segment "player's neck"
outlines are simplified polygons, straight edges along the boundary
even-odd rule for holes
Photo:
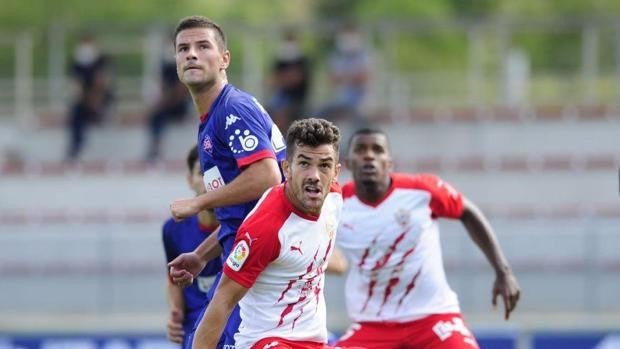
[[[391,182],[391,178],[387,176],[387,180],[376,182],[356,182],[355,188],[356,194],[362,201],[369,202],[375,202],[379,201],[385,197],[390,188]]]
[[[205,86],[199,89],[194,90],[190,90],[193,101],[197,111],[198,111],[199,117],[208,113],[211,107],[227,83],[227,79],[225,78],[223,79],[218,79],[211,85]]]

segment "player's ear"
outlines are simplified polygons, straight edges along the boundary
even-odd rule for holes
[[[338,182],[338,178],[341,168],[342,167],[340,163],[337,163],[335,167],[335,175],[332,181],[334,183]]]
[[[283,161],[282,159],[281,166],[286,180],[287,178],[287,180],[291,177],[290,170],[290,162],[289,164],[288,160],[284,159]]]
[[[230,61],[231,55],[229,50],[225,50],[222,55],[222,60],[220,65],[220,69],[223,70],[227,69],[230,63]]]

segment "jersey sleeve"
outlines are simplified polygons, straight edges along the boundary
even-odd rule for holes
[[[460,218],[463,212],[463,202],[462,195],[454,187],[437,176],[429,174],[422,174],[419,178],[431,195],[430,207],[432,212],[433,217]]]
[[[262,106],[256,100],[252,100],[245,103],[238,103],[230,108],[230,113],[220,121],[223,132],[223,141],[227,144],[237,163],[237,166],[241,169],[255,162],[265,158],[277,158],[270,138],[271,130],[271,126],[266,124],[270,122]]]
[[[269,264],[278,257],[281,245],[278,236],[278,229],[273,229],[266,219],[252,220],[243,223],[238,231],[234,246],[223,267],[223,272],[230,278],[244,287],[249,288],[253,285],[260,274]]]
[[[166,257],[168,263],[175,259],[179,254],[176,248],[175,243],[173,237],[174,234],[172,230],[172,225],[170,221],[167,221],[162,228],[162,237],[164,249]]]

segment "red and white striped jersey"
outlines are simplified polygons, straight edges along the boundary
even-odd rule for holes
[[[343,187],[344,205],[338,233],[337,245],[344,251],[349,261],[349,271],[346,282],[346,299],[349,316],[353,321],[389,321],[402,322],[415,320],[431,314],[460,312],[456,294],[452,291],[447,282],[443,265],[438,228],[436,221],[437,217],[459,218],[463,211],[462,196],[451,186],[436,176],[427,174],[413,175],[393,173],[391,177],[391,185],[385,197],[378,202],[370,203],[361,201],[356,195],[356,188],[352,181]]]
[[[235,338],[237,348],[248,348],[261,339],[268,337],[278,337],[296,341],[308,341],[322,343],[327,342],[326,313],[323,289],[324,285],[324,270],[335,243],[335,236],[342,208],[343,199],[339,187],[333,186],[325,199],[320,216],[313,216],[302,213],[293,206],[287,198],[282,184],[267,191],[239,228],[234,247],[224,267],[224,272],[229,278],[250,289],[240,302],[241,324]]]

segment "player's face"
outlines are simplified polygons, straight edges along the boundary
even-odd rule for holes
[[[194,165],[191,173],[188,173],[187,180],[190,188],[197,196],[206,192],[204,184],[203,178],[200,167],[199,161],[195,161]]]
[[[303,146],[296,146],[290,162],[287,160],[283,161],[283,169],[287,179],[286,187],[287,195],[295,207],[306,213],[316,215],[320,214],[323,203],[325,198],[329,192],[331,185],[336,181],[341,166],[338,162],[338,156],[333,146],[329,144],[325,144],[317,147]]]
[[[175,54],[177,69],[177,73],[180,80],[191,89],[210,87],[219,79],[224,78],[223,71],[228,67],[230,60],[230,54],[228,50],[223,50],[218,46],[216,32],[214,29],[206,28],[191,28],[182,31],[177,34],[176,41]]]
[[[355,182],[369,184],[384,182],[392,169],[393,164],[386,136],[377,132],[372,134],[360,134],[355,136],[351,141],[348,157],[346,162],[347,166],[352,172]]]

